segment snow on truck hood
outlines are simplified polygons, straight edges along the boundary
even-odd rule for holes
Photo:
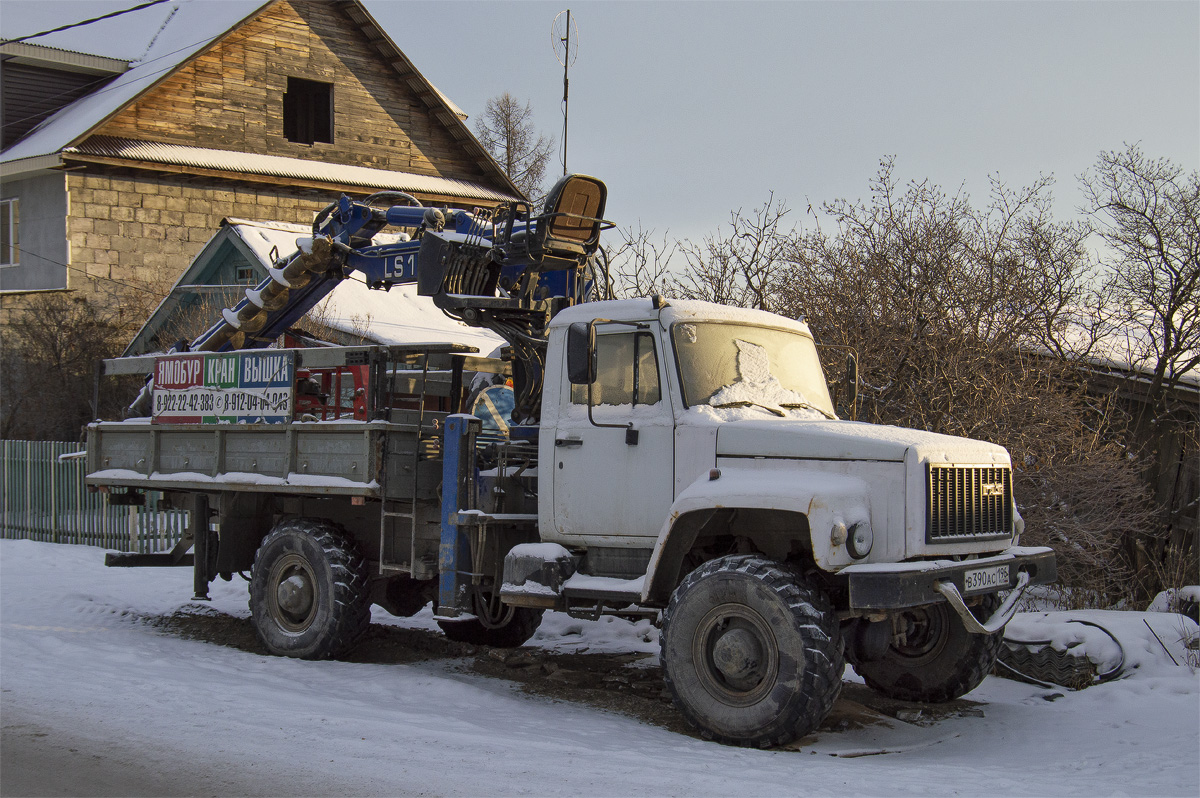
[[[1011,460],[1003,447],[986,442],[912,429],[839,420],[829,421],[794,419],[729,420],[718,426],[716,447],[718,456],[785,457],[843,460],[903,461],[911,448],[917,459],[941,462],[982,464],[995,463],[1007,465]]]

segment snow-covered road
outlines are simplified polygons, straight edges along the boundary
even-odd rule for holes
[[[48,794],[479,795],[679,795],[882,794],[1200,795],[1200,676],[1186,667],[1147,661],[1128,678],[1046,701],[1044,689],[991,677],[969,698],[986,704],[983,717],[954,717],[928,727],[864,728],[822,733],[800,751],[752,751],[723,747],[588,707],[525,694],[508,682],[468,673],[441,659],[409,665],[295,661],[167,635],[138,620],[179,610],[190,594],[190,569],[105,569],[101,549],[0,540],[0,774],[5,795],[37,792]],[[654,650],[630,625],[582,624],[557,616],[544,623],[537,645]],[[245,615],[245,584],[214,582],[212,607],[231,614]],[[899,752],[850,758],[829,755],[883,748]]]

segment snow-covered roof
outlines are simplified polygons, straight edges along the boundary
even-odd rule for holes
[[[428,297],[417,296],[415,284],[394,286],[390,291],[369,289],[359,276],[342,280],[308,315],[327,328],[379,344],[456,343],[475,347],[483,356],[491,355],[505,342],[488,330],[470,327],[445,315]],[[223,247],[233,241],[237,250],[265,271],[278,257],[289,255],[297,249],[297,239],[312,237],[311,226],[281,222],[225,218],[221,228],[205,245],[125,350],[124,355],[145,354],[155,347],[154,340],[177,310],[183,298],[210,286],[214,266]],[[398,234],[381,233],[373,238],[377,245],[402,241]],[[240,290],[246,286],[236,285],[229,288]]]
[[[295,158],[99,136],[95,136],[76,146],[64,148],[65,153],[203,168],[358,186],[373,189],[389,189],[500,202],[515,199],[513,195],[470,181],[350,165],[335,164]]]
[[[1101,332],[1094,341],[1087,322],[1079,320],[1088,318],[1086,311],[1076,311],[1076,315],[1062,331],[1062,344],[1070,351],[1102,370],[1118,371],[1128,377],[1138,378],[1148,382],[1157,364],[1157,347],[1150,332],[1158,324],[1150,313],[1143,314],[1134,321],[1126,321]],[[1195,390],[1200,387],[1200,367],[1193,367],[1176,374],[1170,373],[1166,376],[1180,386]],[[1176,361],[1183,363],[1195,357],[1196,352],[1192,350],[1180,354]]]
[[[173,12],[160,11],[163,20],[148,44],[132,45],[134,37],[115,26],[110,28],[114,38],[130,49],[146,48],[142,54],[126,52],[125,57],[131,59],[130,69],[103,88],[81,98],[50,117],[26,137],[3,152],[0,161],[9,162],[58,152],[74,143],[134,99],[266,4],[263,0],[228,0],[224,2],[205,2],[201,0],[183,0],[173,5]],[[104,48],[108,37],[96,26],[121,22],[125,17],[119,18],[62,32],[72,36],[53,35],[39,38],[37,42],[43,45],[90,51]],[[115,52],[98,53],[114,58]],[[80,42],[73,47],[63,43],[76,41]]]

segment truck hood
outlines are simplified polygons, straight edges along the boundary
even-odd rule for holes
[[[1003,447],[987,442],[905,428],[837,420],[830,421],[774,419],[770,420],[739,420],[723,423],[717,429],[716,456],[768,457],[833,460],[904,461],[910,453],[917,461],[1010,464],[1009,455]]]

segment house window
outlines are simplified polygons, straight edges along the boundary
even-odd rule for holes
[[[312,144],[316,142],[333,143],[333,133],[332,84],[288,77],[286,92],[283,97],[284,135],[289,141],[305,144]]]
[[[240,283],[257,283],[258,281],[254,268],[250,266],[238,266],[236,270],[236,280]]]
[[[17,233],[18,229],[18,201],[14,199],[0,200],[0,267],[15,266],[19,261],[19,253]]]

